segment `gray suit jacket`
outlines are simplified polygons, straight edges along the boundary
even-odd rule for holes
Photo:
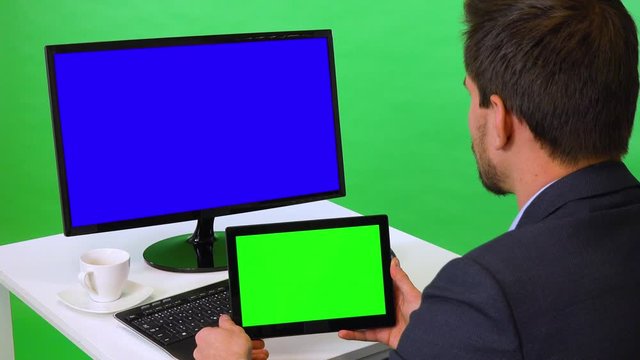
[[[605,162],[578,171],[559,180],[543,191],[527,208],[516,228],[447,264],[424,290],[420,308],[413,313],[396,351],[391,352],[390,359],[640,359],[640,184],[621,162]]]

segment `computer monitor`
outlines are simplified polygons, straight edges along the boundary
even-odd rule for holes
[[[226,270],[226,246],[223,232],[213,232],[213,217],[343,196],[345,190],[331,30],[319,30],[133,40],[45,46],[46,58],[64,231],[67,236],[109,231],[198,219],[194,233],[162,240],[145,249],[144,258],[152,266],[166,270],[186,272]]]

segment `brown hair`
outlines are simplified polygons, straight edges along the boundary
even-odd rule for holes
[[[548,151],[552,157],[566,163],[575,163],[583,159],[611,158],[620,159],[627,151],[635,114],[638,94],[638,43],[635,23],[620,0],[465,0],[465,14],[467,26],[464,53],[467,73],[477,84],[480,94],[480,107],[490,106],[489,98],[493,94],[500,96],[509,110],[526,123],[536,138]]]

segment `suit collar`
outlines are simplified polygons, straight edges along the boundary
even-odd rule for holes
[[[581,199],[618,191],[623,189],[640,185],[636,179],[622,162],[617,162],[609,161],[600,163],[581,169],[558,180],[537,196],[525,211],[522,216],[516,228],[536,223],[543,220],[564,205],[574,200]]]

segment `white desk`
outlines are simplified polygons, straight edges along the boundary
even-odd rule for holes
[[[131,280],[153,287],[154,292],[146,302],[161,298],[227,278],[227,272],[196,274],[187,274],[164,272],[148,266],[142,258],[143,250],[150,244],[158,240],[184,233],[191,233],[195,228],[195,222],[180,223],[107,233],[73,237],[57,235],[11,244],[0,247],[0,359],[14,359],[9,293],[13,293],[94,359],[152,359],[154,360],[172,358],[159,348],[139,337],[116,321],[112,315],[91,314],[71,309],[57,299],[57,293],[75,284],[80,254],[89,249],[103,247],[113,247],[128,250],[131,255]],[[403,267],[418,288],[422,288],[431,281],[441,267],[457,255],[391,228],[391,244]],[[268,339],[266,343],[272,359],[325,359],[369,345],[368,343],[340,340],[335,333]],[[312,203],[216,218],[216,231],[232,225],[350,216],[359,214],[327,201]]]

